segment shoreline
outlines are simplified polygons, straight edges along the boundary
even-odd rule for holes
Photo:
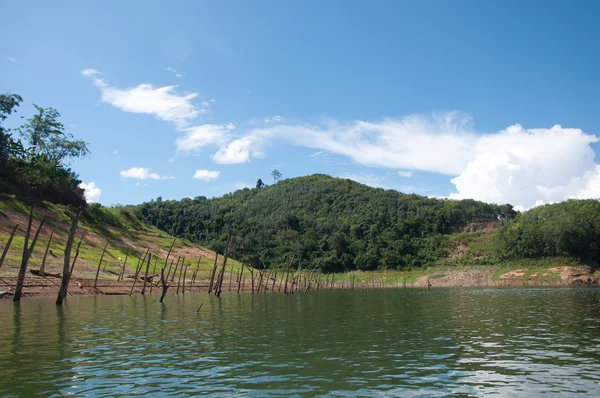
[[[600,285],[600,273],[587,266],[569,266],[548,268],[547,272],[528,273],[528,269],[512,269],[502,273],[501,267],[472,266],[452,268],[432,267],[426,270],[430,273],[419,277],[411,283],[404,283],[397,278],[393,281],[386,280],[388,274],[383,271],[381,279],[359,280],[361,273],[333,274],[338,280],[330,284],[324,283],[319,286],[313,285],[310,290],[352,289],[395,288],[433,288],[514,287],[558,287]],[[104,279],[99,279],[95,290],[93,279],[79,278],[72,280],[69,289],[69,296],[134,295],[141,295],[144,283],[138,278],[132,290],[133,278],[120,281]],[[61,280],[55,277],[27,275],[24,286],[24,299],[32,297],[56,297]],[[178,288],[175,282],[171,283],[167,294],[187,293],[208,292],[208,281],[193,282],[188,280]],[[12,299],[12,293],[16,284],[17,277],[0,277],[0,291],[6,292],[1,299]],[[269,283],[266,293],[284,293],[285,287],[278,278],[273,284]],[[231,284],[227,283],[223,284],[223,292],[238,292],[238,282],[234,279]],[[160,283],[154,283],[150,291],[150,282],[146,282],[146,294],[163,291]],[[246,279],[240,286],[240,292],[252,292],[252,280]],[[299,288],[299,292],[304,292],[305,288]],[[292,288],[290,282],[288,289]]]

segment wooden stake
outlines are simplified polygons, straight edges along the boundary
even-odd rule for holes
[[[117,281],[119,281],[123,279],[124,274],[128,257],[128,249],[127,247],[126,253],[126,257],[123,263],[120,275],[118,276]]]
[[[110,239],[108,239],[104,248],[102,252],[98,266],[97,271],[95,278],[94,284],[93,286],[95,290],[97,287],[97,282],[100,270],[100,269],[103,259],[106,249],[110,241]]]
[[[63,302],[67,294],[71,273],[69,268],[70,264],[70,256],[73,243],[77,228],[78,221],[81,213],[81,208],[78,208],[76,213],[71,216],[71,225],[65,248],[64,256],[63,271],[62,279],[60,288],[57,296],[56,305],[62,305]]]
[[[81,244],[85,235],[87,231],[85,229],[80,240],[77,246],[76,253],[69,272],[69,280],[72,276],[73,270],[79,254]]]
[[[219,255],[217,251],[215,251],[216,255],[215,254],[215,259],[211,275],[210,280],[210,282],[208,292],[210,294],[212,292],[215,275],[217,267],[217,260]]]
[[[159,301],[161,303],[162,303],[169,287],[168,283],[167,285],[167,280],[165,280],[164,269],[165,271],[166,263],[165,266],[161,269],[161,273],[162,291],[161,297]]]
[[[22,291],[27,268],[28,262],[33,251],[40,233],[45,221],[45,216],[42,218],[30,247],[28,245],[31,229],[32,220],[33,216],[33,205],[30,210],[30,214],[27,232],[25,239],[24,252],[23,252],[21,265],[19,271],[17,283],[14,294],[13,301],[19,301],[22,295]]]
[[[216,293],[215,293],[217,297],[221,297],[220,296],[222,292],[222,285],[228,257],[231,238],[231,234],[229,234],[228,237],[225,250],[223,263],[221,271],[219,275],[217,286],[217,288],[215,288]]]
[[[149,253],[147,263],[145,272],[144,281],[143,287],[141,293],[143,295],[145,294],[147,279],[148,281],[148,276],[151,260],[152,255],[153,254]]]

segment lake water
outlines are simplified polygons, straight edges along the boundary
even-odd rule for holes
[[[10,300],[0,300],[0,396],[107,396],[124,395],[305,396],[443,396],[451,394],[481,396],[491,394],[533,396],[543,392],[598,396],[600,389],[600,288],[534,288],[528,289],[434,289],[430,292],[415,289],[353,290],[315,292],[290,296],[279,294],[223,294],[220,300],[205,293],[167,296],[163,306],[156,296],[70,297],[62,309],[48,299],[25,299],[16,307]]]

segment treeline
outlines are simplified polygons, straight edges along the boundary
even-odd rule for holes
[[[32,197],[56,203],[79,206],[85,205],[84,191],[79,186],[81,182],[75,172],[68,167],[68,162],[72,159],[86,156],[90,153],[84,141],[74,139],[72,135],[65,132],[64,125],[59,121],[60,115],[54,108],[45,108],[35,105],[36,113],[17,129],[6,128],[3,124],[9,115],[13,114],[23,100],[21,96],[14,94],[0,94],[0,193],[9,193],[24,197]]]
[[[600,258],[600,200],[570,200],[562,203],[540,206],[518,215],[500,230],[497,235],[498,253],[501,258],[531,258],[551,256],[572,256],[593,264],[598,262]]]
[[[495,220],[509,220],[516,215],[511,205],[496,205],[470,200],[457,201],[432,198],[369,187],[346,179],[333,178],[325,175],[314,175],[281,181],[266,188],[257,183],[257,188],[241,190],[219,198],[209,199],[202,197],[177,201],[164,201],[160,198],[135,207],[144,221],[174,235],[204,244],[217,251],[223,251],[223,242],[228,234],[232,235],[233,257],[256,268],[288,266],[308,268],[317,267],[327,272],[351,270],[371,270],[381,268],[395,268],[400,269],[427,265],[446,255],[448,235],[462,230],[472,221]]]

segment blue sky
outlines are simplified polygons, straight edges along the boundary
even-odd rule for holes
[[[600,197],[599,145],[600,29],[595,21],[600,9],[599,2],[535,1],[266,1],[94,2],[66,1],[57,3],[21,1],[3,3],[3,26],[12,35],[0,48],[0,90],[21,94],[25,101],[18,115],[31,115],[32,103],[58,108],[69,132],[89,142],[92,156],[73,164],[94,199],[106,205],[137,203],[157,197],[216,196],[255,184],[258,177],[271,182],[270,172],[277,167],[285,178],[318,173],[351,178],[370,185],[433,196],[508,202],[523,208],[573,197]],[[21,122],[13,116],[9,123]]]

